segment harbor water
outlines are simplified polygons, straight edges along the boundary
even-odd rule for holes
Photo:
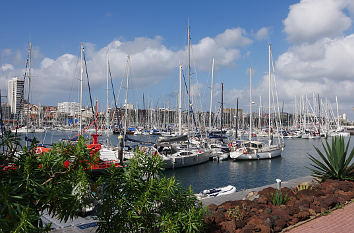
[[[311,175],[311,171],[306,167],[310,167],[311,162],[307,155],[307,153],[319,158],[314,148],[316,146],[322,150],[322,145],[323,139],[321,140],[295,138],[293,139],[285,139],[285,147],[281,157],[268,160],[237,161],[229,160],[219,162],[215,160],[200,165],[189,167],[174,169],[170,169],[163,171],[167,177],[175,176],[177,181],[183,186],[187,188],[191,185],[194,192],[197,193],[205,189],[230,185],[234,185],[238,191],[258,187],[275,183],[275,179],[280,179],[284,181],[301,177]],[[35,136],[41,143],[50,144],[64,138],[68,139],[75,135],[75,133],[67,132],[50,131],[45,133],[28,134],[28,138]],[[111,135],[108,137],[102,137],[100,141],[102,144],[108,141],[113,145],[117,145],[118,140],[116,135]],[[354,138],[351,136],[349,151],[354,147]],[[156,140],[156,137],[144,136],[137,137],[142,138]],[[331,144],[331,137],[327,140]],[[347,136],[346,140],[350,139]]]

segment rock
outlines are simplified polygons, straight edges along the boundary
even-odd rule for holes
[[[333,195],[329,194],[329,195],[321,197],[322,198],[319,198],[320,206],[321,208],[330,209],[328,208],[333,208],[338,202],[337,198]]]
[[[292,216],[300,211],[299,207],[293,206],[288,206],[287,210],[290,216]]]
[[[353,191],[354,189],[354,182],[348,181],[341,181],[340,180],[339,185],[340,190],[342,190],[346,192]]]
[[[252,201],[258,198],[259,198],[259,194],[258,193],[253,191],[253,192],[248,193],[244,199],[242,200],[248,200]]]
[[[260,196],[261,197],[266,197],[266,198],[271,200],[271,193],[275,193],[277,190],[271,187],[267,187],[269,188],[266,188],[258,192],[258,193]]]
[[[216,204],[210,204],[208,207],[209,210],[212,211],[216,211],[218,207]]]
[[[263,220],[258,216],[252,216],[252,217],[248,219],[246,226],[243,227],[243,229],[247,229],[252,231],[253,232],[259,232],[261,228],[263,225]]]
[[[321,213],[321,207],[317,205],[315,205],[312,203],[311,202],[309,212],[310,210],[310,209],[314,211],[316,212],[314,213]]]
[[[224,211],[218,209],[218,210],[214,212],[214,221],[217,225],[218,224],[222,222],[226,220],[225,219]]]
[[[316,214],[315,210],[314,210],[310,208],[309,210],[308,210],[310,215],[313,216],[317,215]]]
[[[221,230],[222,232],[231,233],[235,232],[236,226],[235,221],[226,221],[222,222],[219,224],[221,228]]]
[[[278,232],[280,231],[287,226],[287,221],[286,221],[283,219],[279,219],[275,221],[274,226],[274,231]]]
[[[294,225],[299,222],[299,219],[296,217],[291,217],[289,220],[288,224],[290,225]]]
[[[257,203],[260,204],[267,204],[268,202],[268,198],[263,196],[262,195],[259,199],[258,197]]]
[[[274,226],[273,225],[273,223],[271,219],[271,218],[268,217],[266,218],[265,219],[263,222],[264,225],[270,227]]]
[[[233,205],[233,203],[229,201],[225,202],[221,205],[226,211],[230,209]]]
[[[295,217],[302,221],[303,220],[304,220],[308,219],[310,215],[309,211],[300,211],[300,212],[294,215],[294,217]]]
[[[288,220],[290,217],[288,212],[287,209],[277,207],[272,209],[272,214],[273,216],[277,216],[281,219],[284,219],[285,221],[289,221]]]
[[[266,214],[270,214],[272,211],[273,210],[269,208],[265,208],[267,209],[264,209],[264,213]]]
[[[271,228],[268,226],[263,225],[261,226],[260,227],[260,232],[265,233],[270,233],[271,232]]]

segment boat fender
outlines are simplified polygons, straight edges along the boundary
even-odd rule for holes
[[[243,154],[246,154],[247,153],[247,149],[245,147],[243,150]]]

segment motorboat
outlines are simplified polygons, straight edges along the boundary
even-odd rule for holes
[[[201,199],[213,197],[225,195],[234,193],[235,191],[236,193],[236,187],[231,185],[226,185],[228,186],[217,188],[207,189],[197,194],[196,195],[198,199]]]
[[[242,143],[240,147],[235,149],[230,152],[230,158],[236,160],[255,160],[266,159],[270,159],[281,156],[281,151],[283,150],[283,146],[281,145],[269,145],[264,142],[256,141],[246,141]]]

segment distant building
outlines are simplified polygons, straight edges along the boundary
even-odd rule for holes
[[[62,103],[58,103],[58,112],[62,113],[66,113],[72,115],[76,115],[74,114],[79,112],[79,103],[75,102],[60,102]]]
[[[23,110],[24,102],[24,80],[21,80],[17,77],[14,78],[8,81],[8,105],[10,106],[12,115],[13,114],[17,114],[17,115]]]
[[[134,105],[133,104],[129,104],[128,102],[127,107],[128,110],[133,110],[134,109]],[[124,103],[122,108],[125,109],[125,105]]]

